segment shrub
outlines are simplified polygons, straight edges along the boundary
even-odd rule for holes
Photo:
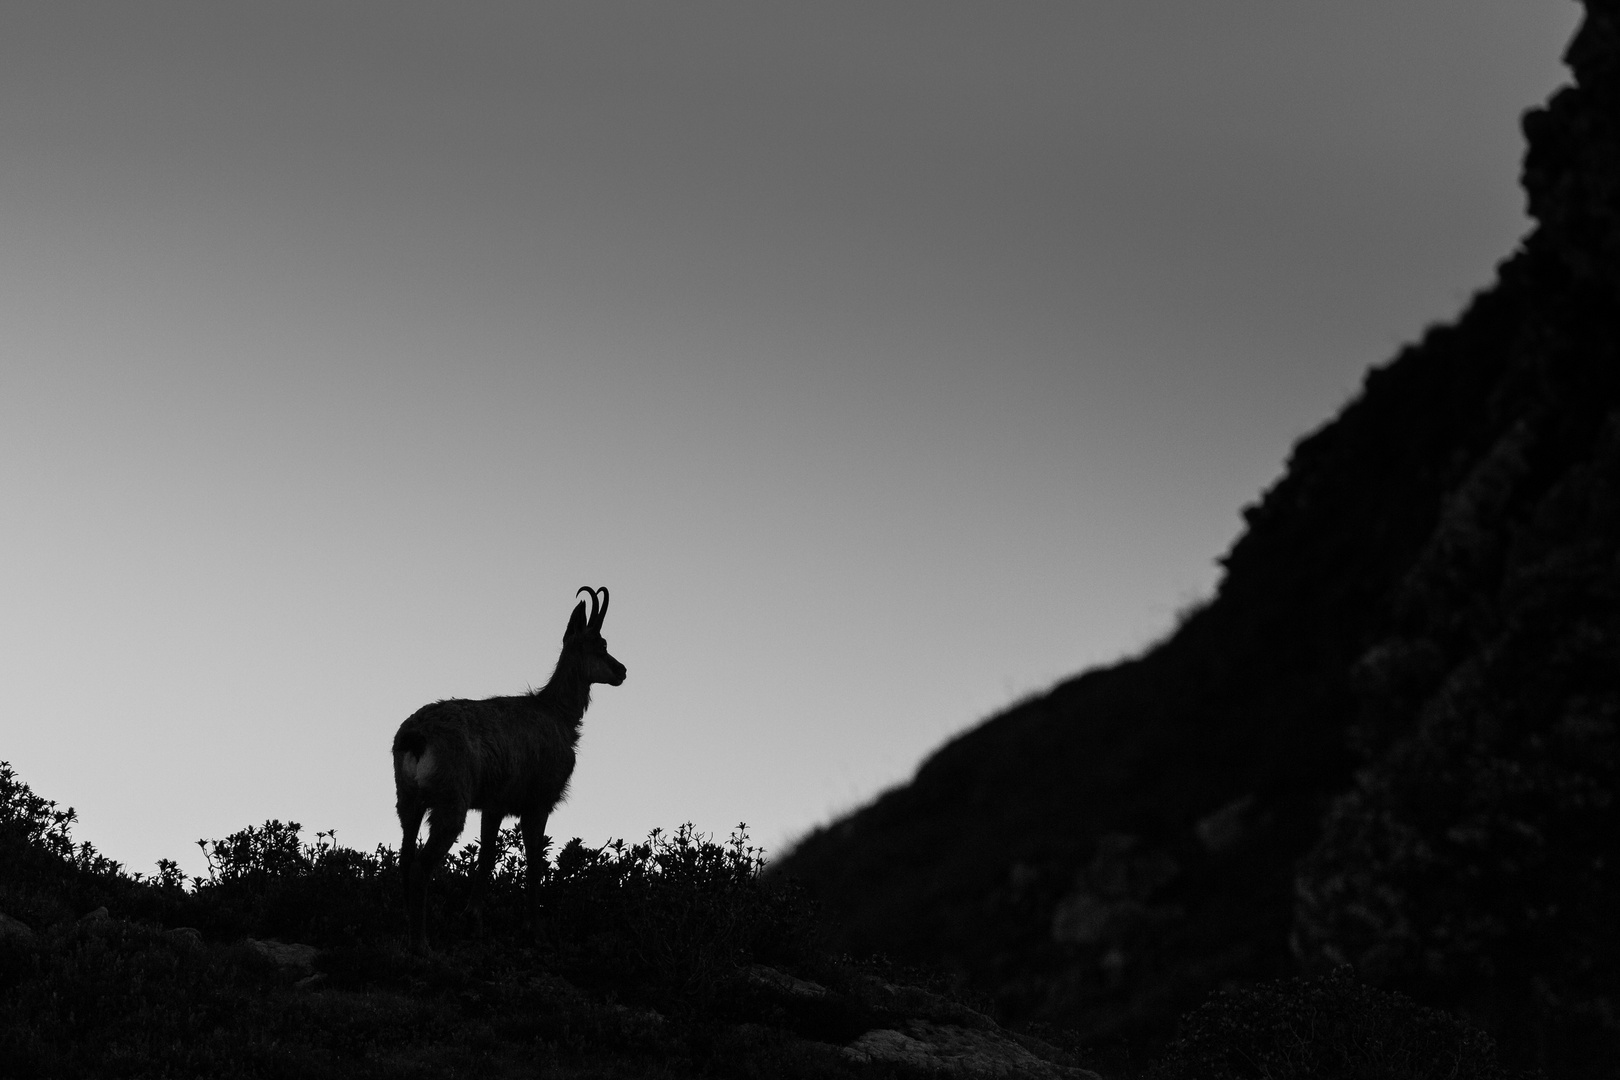
[[[14,852],[20,849],[30,849],[58,859],[82,871],[98,874],[117,873],[121,865],[104,857],[87,841],[74,845],[70,830],[77,817],[74,808],[59,809],[57,803],[36,795],[26,783],[18,779],[10,762],[0,761],[0,846]]]
[[[74,843],[71,831],[77,813],[35,794],[15,773],[9,762],[0,761],[0,912],[34,925],[60,921],[127,895],[130,890],[147,891],[136,879],[125,874],[120,864],[101,855],[90,842]]]
[[[794,892],[778,890],[760,879],[764,863],[761,850],[748,844],[746,826],[740,823],[723,845],[697,834],[689,822],[668,835],[655,828],[644,843],[628,846],[619,840],[598,849],[587,848],[576,839],[565,847],[542,883],[542,898],[560,927],[578,939],[604,933],[622,935],[625,959],[643,976],[686,991],[712,988],[718,974],[735,967],[745,956],[788,960],[810,922],[807,906]]]

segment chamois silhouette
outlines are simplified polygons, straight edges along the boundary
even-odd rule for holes
[[[545,687],[522,695],[473,700],[447,699],[420,708],[400,725],[392,744],[397,811],[403,831],[401,854],[411,948],[425,951],[426,885],[462,832],[469,809],[481,810],[480,850],[474,881],[475,898],[483,893],[494,865],[500,828],[506,817],[517,816],[531,869],[541,856],[546,820],[565,793],[576,762],[576,748],[592,684],[621,685],[627,669],[609,653],[600,630],[609,604],[608,589],[580,588],[592,600],[589,617],[583,599],[573,608],[556,667]],[[537,883],[532,876],[526,889],[531,919],[538,907]],[[417,841],[422,819],[429,810],[429,833],[419,850]]]

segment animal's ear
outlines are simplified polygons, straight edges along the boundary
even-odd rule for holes
[[[565,632],[565,640],[576,637],[585,632],[587,622],[586,607],[584,601],[580,601],[574,608]]]

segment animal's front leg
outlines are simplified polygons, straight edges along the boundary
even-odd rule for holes
[[[544,833],[550,811],[533,811],[520,817],[520,827],[524,844],[526,868],[525,895],[527,911],[531,929],[538,930],[541,924],[539,894],[547,843]]]

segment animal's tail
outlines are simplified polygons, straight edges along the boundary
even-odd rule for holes
[[[421,732],[402,730],[396,736],[392,748],[397,782],[422,783],[433,773],[436,764],[434,756]]]

